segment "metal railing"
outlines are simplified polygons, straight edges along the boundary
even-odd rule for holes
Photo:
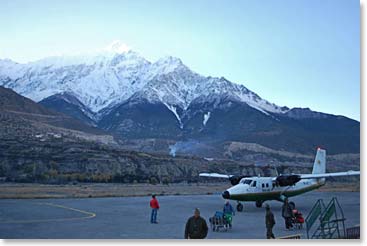
[[[319,199],[316,203],[309,214],[306,219],[307,233],[307,237],[310,238],[309,232],[310,232],[312,227],[316,221],[319,221],[319,225],[313,233],[311,238],[318,239],[344,238],[346,237],[345,225],[344,223],[345,219],[343,211],[337,199],[334,196],[325,208],[321,199]]]
[[[309,233],[311,229],[317,220],[318,219],[319,219],[321,214],[325,209],[325,205],[322,199],[319,199],[314,205],[308,215],[305,220],[306,224],[307,238],[309,238]]]

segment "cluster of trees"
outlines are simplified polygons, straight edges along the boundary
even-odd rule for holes
[[[105,183],[146,183],[155,185],[158,184],[167,184],[171,183],[175,181],[170,177],[166,176],[162,177],[154,176],[140,175],[122,174],[102,173],[96,172],[92,173],[88,172],[73,172],[67,173],[59,172],[58,169],[57,163],[52,161],[44,168],[41,170],[37,164],[30,164],[18,167],[17,172],[7,177],[8,181],[33,183],[32,182],[40,183],[61,184],[72,182],[82,182]],[[5,172],[0,168],[1,173]]]

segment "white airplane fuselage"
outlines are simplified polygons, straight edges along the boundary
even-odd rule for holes
[[[243,179],[236,185],[231,187],[223,192],[223,198],[232,200],[243,201],[262,201],[273,200],[284,201],[285,198],[294,196],[310,191],[317,189],[325,184],[325,178],[315,179],[304,179],[291,186],[280,186],[273,182],[272,177],[248,177]]]

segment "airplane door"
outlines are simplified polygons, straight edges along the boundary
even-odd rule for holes
[[[252,180],[251,186],[252,190],[256,190],[257,186],[257,182],[255,179],[253,182]]]

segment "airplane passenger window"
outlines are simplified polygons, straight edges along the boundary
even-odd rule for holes
[[[270,184],[266,183],[266,187],[269,187],[269,185]]]
[[[262,184],[262,188],[264,188],[264,184]]]

